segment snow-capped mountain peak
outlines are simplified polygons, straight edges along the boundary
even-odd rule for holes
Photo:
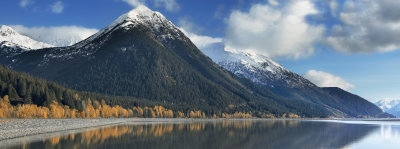
[[[155,15],[163,16],[163,15],[157,12],[151,10],[145,6],[143,5],[141,5],[136,8],[132,10],[127,13],[124,14],[118,18],[115,22],[115,23],[119,23],[125,20],[140,20],[144,19],[145,20],[150,18],[154,16]]]
[[[315,86],[315,85],[298,75],[291,72],[287,70],[279,64],[268,57],[260,54],[242,51],[232,50],[227,47],[224,42],[218,42],[209,45],[200,49],[204,54],[208,56],[216,63],[240,77],[246,78],[251,80],[262,85],[274,88],[274,87],[281,86],[292,88],[302,88],[306,86]]]
[[[5,25],[1,25],[0,28],[0,46],[3,46],[11,48],[18,47],[19,47],[26,50],[37,49],[45,48],[50,47],[54,47],[53,45],[47,44],[42,42],[36,41],[26,36],[20,34],[16,31],[10,27]]]
[[[18,33],[10,27],[5,25],[1,25],[0,28],[0,35],[3,36],[8,36],[15,35]]]
[[[269,71],[273,73],[281,70],[285,70],[283,67],[271,59],[263,55],[249,52],[241,51],[234,51],[227,49],[227,48],[223,42],[220,42],[209,45],[201,50],[215,62],[218,63],[228,63],[237,62],[247,66],[248,67],[254,67],[258,69]]]
[[[169,29],[175,29],[176,31],[176,26],[171,22],[163,15],[159,12],[150,10],[149,8],[143,5],[140,5],[134,9],[124,14],[114,21],[110,26],[113,26],[120,25],[120,27],[125,27],[123,28],[129,29],[129,27],[133,27],[136,25],[140,24],[145,25],[151,28],[153,32],[158,32],[159,27],[166,27]]]
[[[400,104],[400,100],[388,99],[383,99],[375,103],[375,104],[379,107],[384,111],[386,111],[393,108],[394,107]]]
[[[383,99],[381,100],[380,100],[376,102],[375,101],[375,106],[376,105],[383,110],[383,111],[396,116],[396,117],[400,117],[400,100],[388,99]]]
[[[134,9],[124,14],[119,17],[108,26],[92,36],[78,44],[76,46],[80,47],[93,40],[99,37],[110,33],[118,29],[122,28],[128,30],[135,27],[139,25],[143,25],[151,29],[152,32],[156,34],[158,38],[162,40],[166,38],[175,38],[170,34],[175,34],[180,32],[176,26],[164,16],[159,12],[153,11],[142,4]],[[167,28],[169,31],[160,30],[161,27]]]
[[[111,43],[112,39],[119,39],[117,40],[125,43],[122,45],[117,45],[113,48],[107,48],[110,50],[118,49],[124,52],[128,49],[134,48],[139,43],[135,43],[136,34],[143,31],[149,34],[152,38],[156,38],[160,45],[168,47],[168,43],[176,39],[180,39],[186,42],[189,40],[175,25],[164,17],[161,13],[151,10],[145,6],[138,6],[138,7],[124,14],[119,17],[109,25],[100,31],[86,39],[68,47],[59,47],[47,52],[39,65],[44,67],[53,61],[59,61],[71,59],[78,57],[84,57],[88,59],[94,58],[93,54],[94,54],[105,45],[114,45],[115,42]]]
[[[169,21],[160,13],[155,11],[150,10],[150,9],[143,5],[141,5],[136,8],[122,15],[112,23],[109,27],[110,28],[111,27],[112,28],[118,25],[120,25],[123,27],[130,25],[133,25],[141,23],[144,24],[156,24],[155,22],[165,21]]]

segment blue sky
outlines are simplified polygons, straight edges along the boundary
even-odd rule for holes
[[[217,38],[222,40],[233,49],[251,51],[269,56],[291,71],[305,76],[318,85],[325,86],[339,86],[372,101],[385,98],[400,99],[400,53],[400,3],[396,0],[287,0],[280,1],[273,0],[3,0],[0,12],[0,24],[13,26],[18,25],[17,31],[29,34],[59,35],[65,33],[64,38],[83,38],[106,26],[118,17],[140,4],[144,4],[151,9],[162,13],[175,24],[188,32],[204,37]],[[45,33],[46,28],[50,33]],[[59,27],[64,27],[62,31]]]

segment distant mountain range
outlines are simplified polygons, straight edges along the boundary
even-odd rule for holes
[[[228,51],[225,47],[225,43],[219,42],[221,43],[215,43],[201,49],[208,56],[216,63],[240,77],[245,78],[270,90],[274,93],[292,100],[298,100],[306,102],[317,107],[323,107],[328,109],[336,115],[340,115],[344,117],[350,116],[353,117],[359,117],[363,115],[376,115],[383,112],[380,109],[368,101],[360,97],[338,88],[320,88],[308,80],[286,69],[271,59],[267,57],[253,53]]]
[[[390,99],[385,99],[381,100],[374,103],[385,112],[386,112],[393,115],[397,117],[400,117],[400,100]]]
[[[29,37],[19,34],[19,33],[10,27],[5,25],[1,25],[0,28],[0,44],[3,48],[6,47],[12,48],[15,47],[20,47],[18,48],[29,50],[34,49],[38,49],[50,47],[54,47],[54,46],[49,44],[37,41],[34,40]]]
[[[161,13],[152,11],[144,6],[140,6],[135,9],[121,16],[107,27],[89,38],[71,46],[65,47],[54,47],[50,45],[29,40],[4,25],[7,31],[0,31],[4,41],[0,43],[0,63],[13,69],[56,82],[66,87],[77,90],[93,92],[114,96],[128,96],[163,104],[184,111],[191,109],[200,109],[209,114],[225,112],[231,113],[239,111],[249,113],[259,116],[266,114],[282,115],[286,113],[292,113],[307,117],[384,117],[391,116],[384,113],[377,107],[366,100],[342,90],[333,88],[323,89],[298,75],[289,71],[265,56],[248,53],[238,53],[225,51],[223,43],[217,43],[200,50],[172,23],[164,17]],[[25,40],[12,40],[14,35]]]

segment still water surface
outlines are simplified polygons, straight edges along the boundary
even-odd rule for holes
[[[49,135],[39,139],[25,139],[20,144],[7,147],[11,149],[22,148],[26,149],[59,148],[73,149],[88,148],[118,149],[133,148],[144,149],[148,148],[187,149],[277,149],[328,149],[333,148],[356,149],[400,149],[400,121],[315,121],[293,120],[218,120],[216,121],[180,122],[174,123],[158,123],[142,125],[134,124],[123,124],[107,127],[94,128],[75,132],[69,132],[49,137]]]

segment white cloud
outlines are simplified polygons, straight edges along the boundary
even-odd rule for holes
[[[64,9],[64,5],[62,1],[56,1],[55,3],[50,6],[51,7],[51,11],[54,13],[62,13]]]
[[[341,23],[334,26],[329,33],[329,35],[326,39],[326,43],[339,51],[350,53],[361,53],[382,52],[400,49],[400,1],[396,0],[361,0],[357,1],[347,1],[344,3],[338,16],[337,16]]]
[[[268,5],[257,4],[252,6],[249,12],[242,12],[238,10],[233,11],[227,21],[228,24],[226,36],[227,45],[237,50],[245,50],[263,54],[270,57],[277,58],[292,58],[296,59],[309,56],[314,53],[314,49],[313,44],[321,38],[325,27],[311,25],[307,23],[306,18],[309,15],[317,14],[318,12],[311,0],[291,0],[280,8],[272,7]]]
[[[166,10],[171,11],[178,11],[180,8],[179,4],[174,0],[154,0],[155,6],[158,7],[164,7]]]
[[[201,27],[190,21],[186,18],[181,18],[178,23],[180,27],[178,27],[195,45],[200,49],[201,49],[211,44],[219,42],[222,42],[223,40],[222,38],[218,38],[207,36],[199,35],[204,29]]]
[[[27,6],[32,4],[35,2],[32,0],[21,0],[19,4],[21,8],[22,7],[27,7]]]
[[[154,6],[157,7],[162,7],[168,11],[176,11],[180,10],[180,7],[178,3],[174,0],[152,0],[153,3],[154,1]],[[121,0],[127,3],[133,7],[136,7],[140,5],[146,5],[146,0],[125,0]],[[147,1],[151,1],[149,0],[147,0]]]
[[[20,25],[10,25],[11,27],[21,34],[32,38],[32,39],[46,43],[57,46],[66,46],[71,45],[83,40],[99,31],[97,29],[87,28],[76,26],[69,26],[47,27],[27,27]]]
[[[342,78],[338,76],[336,76],[326,72],[314,70],[310,70],[301,76],[309,80],[318,86],[323,87],[338,87],[348,91],[353,88],[355,88],[356,87],[352,84],[346,81]]]
[[[136,7],[140,5],[145,5],[145,1],[143,0],[121,0],[123,1],[134,7]]]
[[[180,27],[179,29],[196,45],[199,49],[201,49],[213,43],[221,42],[224,40],[221,38],[216,38],[208,36],[202,36],[191,32],[184,29],[185,28]]]

